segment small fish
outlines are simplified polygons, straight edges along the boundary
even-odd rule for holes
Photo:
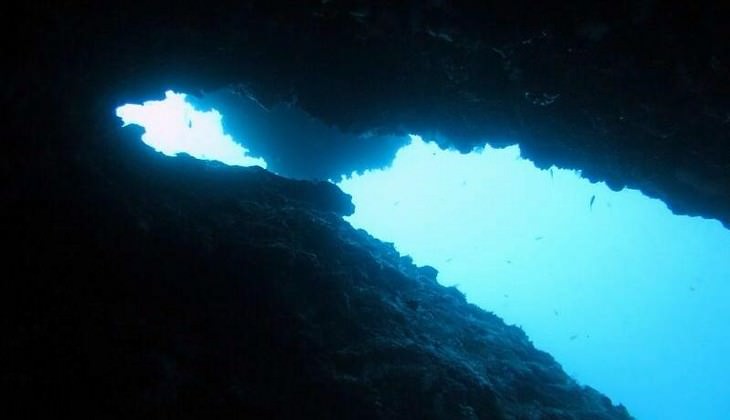
[[[589,209],[592,209],[592,207],[594,203],[596,197],[594,196],[596,195],[592,195],[592,196],[589,203]]]
[[[576,334],[571,336],[568,338],[572,341],[578,338],[578,335]]]
[[[551,178],[551,180],[554,176],[552,167],[549,171]]]
[[[543,236],[537,236],[534,238],[537,242],[538,241],[543,239]]]
[[[556,310],[553,311],[553,312],[555,316],[558,316],[559,314],[560,313]]]

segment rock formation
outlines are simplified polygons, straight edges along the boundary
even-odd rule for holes
[[[348,198],[329,184],[282,179],[262,170],[233,168],[187,159],[165,159],[134,139],[140,132],[121,130],[112,110],[118,105],[147,99],[169,88],[193,94],[224,88],[255,99],[265,108],[287,103],[352,135],[422,134],[465,151],[488,140],[496,144],[518,142],[526,157],[539,164],[574,168],[615,188],[629,186],[666,201],[674,211],[730,221],[730,61],[727,7],[723,2],[531,2],[518,0],[496,5],[459,1],[180,1],[171,5],[153,0],[139,3],[71,2],[25,5],[7,16],[2,97],[7,112],[2,156],[4,303],[3,382],[13,415],[77,413],[101,416],[212,417],[230,414],[266,417],[369,418],[620,419],[629,416],[595,391],[577,386],[548,355],[534,349],[521,331],[466,303],[458,291],[438,286],[430,269],[418,269],[387,245],[351,228],[339,217],[353,210]]]

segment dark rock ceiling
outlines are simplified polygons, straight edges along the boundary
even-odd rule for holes
[[[262,105],[293,104],[324,123],[354,134],[420,133],[465,151],[488,140],[499,144],[519,142],[525,156],[546,167],[552,164],[581,170],[589,179],[606,181],[612,188],[633,187],[666,201],[675,212],[717,218],[727,224],[730,220],[730,47],[729,4],[725,2],[635,1],[481,2],[437,0],[392,2],[321,0],[315,1],[161,2],[60,2],[31,6],[10,16],[6,61],[10,66],[4,96],[23,117],[51,113],[62,123],[87,112],[103,112],[122,102],[146,99],[169,87],[194,93],[228,87],[255,97]],[[43,94],[45,105],[30,102]],[[301,143],[312,139],[294,138]]]

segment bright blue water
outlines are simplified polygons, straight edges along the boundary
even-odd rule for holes
[[[166,91],[165,99],[146,101],[142,104],[128,104],[118,107],[115,114],[122,119],[124,126],[134,124],[146,128],[142,139],[147,145],[168,156],[175,156],[183,152],[198,159],[219,161],[228,165],[251,166],[260,166],[266,169],[266,162],[262,159],[249,156],[248,150],[223,131],[221,114],[214,109],[209,111],[198,111],[187,101],[185,94]]]
[[[470,301],[503,317],[506,322],[522,326],[538,348],[549,351],[572,376],[626,405],[636,418],[649,420],[730,419],[729,363],[724,360],[730,352],[730,310],[726,304],[730,297],[730,233],[718,221],[672,215],[661,201],[649,199],[636,191],[613,192],[603,184],[591,184],[572,171],[557,169],[542,171],[520,158],[517,146],[498,150],[487,148],[467,155],[442,150],[414,136],[410,145],[400,150],[390,168],[344,178],[337,185],[353,196],[357,212],[347,220],[377,237],[394,243],[401,253],[411,255],[417,264],[437,267],[441,284],[458,285]],[[174,117],[148,118],[144,107],[135,106],[135,120],[126,115],[125,122],[147,126],[146,142],[155,144],[155,133],[166,131],[149,125]],[[181,151],[192,142],[190,135],[179,131],[168,135],[172,150]],[[240,149],[229,148],[215,159],[242,164]],[[183,117],[182,131],[191,128],[190,120]],[[175,138],[187,139],[187,145],[175,144]],[[254,159],[247,164],[262,164]]]
[[[726,384],[730,368],[725,356],[730,353],[730,306],[730,233],[717,221],[673,215],[662,201],[650,199],[633,190],[614,192],[604,184],[592,184],[572,171],[554,168],[544,172],[520,157],[517,146],[499,150],[489,148],[467,155],[442,150],[415,137],[411,145],[400,150],[391,167],[343,179],[338,185],[353,196],[357,212],[347,220],[381,239],[395,243],[399,252],[411,255],[417,264],[437,267],[442,284],[456,284],[472,302],[503,317],[506,322],[522,326],[537,347],[550,352],[572,376],[626,405],[636,418],[661,420],[730,419],[730,388]]]

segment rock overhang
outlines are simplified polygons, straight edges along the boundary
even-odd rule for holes
[[[170,87],[193,94],[229,87],[243,90],[266,106],[295,102],[297,107],[323,122],[355,135],[374,131],[380,134],[434,133],[441,144],[466,151],[487,141],[519,143],[524,156],[544,167],[554,164],[580,170],[589,179],[605,181],[615,189],[628,186],[665,201],[676,212],[717,218],[727,225],[730,218],[730,54],[723,42],[729,30],[720,22],[724,6],[672,4],[662,8],[642,0],[626,5],[512,2],[500,5],[482,5],[459,1],[381,3],[344,1],[209,3],[205,7],[184,1],[169,9],[158,3],[104,6],[80,5],[49,6],[18,17],[16,29],[30,45],[18,53],[18,83],[43,88],[37,98],[20,86],[9,89],[9,98],[60,104],[57,122],[64,125],[93,117],[100,107],[141,100]],[[38,22],[45,22],[44,31],[27,31]],[[22,67],[37,67],[24,73]]]

